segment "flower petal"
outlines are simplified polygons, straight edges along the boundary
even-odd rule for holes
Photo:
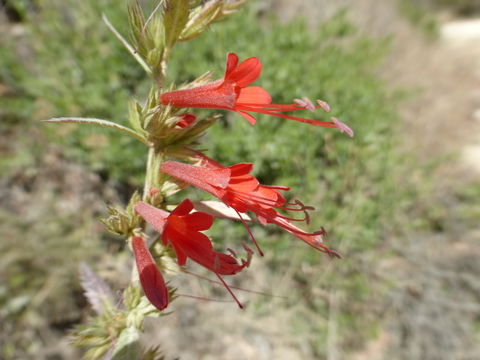
[[[200,231],[207,230],[212,226],[213,222],[213,216],[210,215],[206,213],[200,212],[196,212],[186,216],[185,218],[188,224],[188,228],[195,231]]]
[[[228,167],[231,171],[231,176],[239,176],[243,175],[248,174],[253,170],[253,164],[251,163],[239,163]]]
[[[186,199],[180,203],[171,213],[171,214],[180,216],[189,214],[194,207],[193,204],[189,199]]]
[[[241,111],[237,110],[237,114],[238,113],[246,119],[251,125],[255,125],[256,121],[256,119],[250,114],[243,111]]]
[[[253,86],[249,86],[251,87],[246,87],[241,89],[239,95],[237,99],[237,103],[246,104],[270,104],[272,99],[267,91],[261,87]]]
[[[262,67],[261,63],[259,59],[255,57],[252,57],[247,59],[238,65],[235,70],[230,73],[228,77],[225,78],[225,81],[231,82],[235,83],[237,87],[244,87],[250,84],[255,81],[259,77],[261,73]]]
[[[226,70],[225,74],[225,78],[227,78],[237,66],[239,58],[238,57],[235,53],[229,53],[227,56]]]

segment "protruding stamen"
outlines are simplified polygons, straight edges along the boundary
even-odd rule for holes
[[[340,132],[345,133],[351,137],[355,136],[354,135],[354,133],[352,129],[348,126],[337,119],[338,118],[332,117],[331,119],[335,125],[340,131]]]
[[[235,295],[228,285],[218,273],[215,273],[218,278],[230,294],[240,308],[243,309],[244,307]]]
[[[198,300],[205,301],[215,302],[226,303],[230,303],[233,301],[231,300],[215,299],[199,296],[191,295],[187,294],[175,293],[176,296],[182,297],[186,297]]]
[[[307,109],[312,112],[314,112],[316,108],[312,101],[307,97],[302,97],[302,99],[294,99],[294,102],[298,105]]]
[[[321,230],[323,233],[322,235],[326,237],[328,237],[328,234],[325,228],[324,228],[322,225]]]
[[[242,259],[242,266],[246,267],[250,267],[249,266],[254,253],[245,243],[243,243],[243,247],[245,250],[247,254],[247,258],[246,260]]]
[[[295,199],[295,204],[297,204],[304,213],[305,215],[305,221],[308,225],[310,222],[310,216],[308,212],[310,210],[314,210],[314,208],[313,207],[304,205],[299,199]]]
[[[327,254],[331,257],[342,258],[342,255],[336,251],[331,249],[328,249]]]
[[[294,98],[294,102],[298,105],[302,107],[305,107],[306,109],[307,105],[306,102],[304,100],[296,98],[295,100]]]
[[[237,258],[237,254],[236,253],[233,249],[229,248],[225,249],[231,254],[232,254],[233,257]]]
[[[275,295],[270,293],[259,291],[247,289],[235,286],[232,285],[227,283],[230,288],[233,289],[249,293],[255,294],[272,297],[281,298],[285,299],[288,297],[286,296]],[[224,285],[220,282],[192,272],[182,268],[182,272],[196,277],[214,284],[220,285]],[[176,293],[176,294],[180,296],[180,295]]]
[[[318,104],[320,108],[326,112],[330,112],[331,110],[331,109],[328,103],[322,100],[317,100],[317,104]]]
[[[239,212],[236,210],[235,210],[237,213],[242,223],[247,230],[247,231],[249,234],[249,235],[257,249],[257,250],[262,258],[264,255],[264,254],[257,242],[250,228]]]

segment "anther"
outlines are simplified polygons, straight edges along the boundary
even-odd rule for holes
[[[330,112],[331,109],[328,103],[322,100],[317,100],[317,102],[321,109],[325,111],[326,112]]]
[[[354,135],[354,133],[352,129],[348,126],[337,119],[338,118],[332,117],[331,119],[334,123],[336,127],[341,131],[339,132],[346,133],[348,136],[353,137]]]

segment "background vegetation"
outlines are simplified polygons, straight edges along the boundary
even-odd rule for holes
[[[272,312],[294,309],[281,336],[295,336],[308,345],[310,358],[332,356],[332,342],[345,353],[354,352],[379,335],[386,303],[397,284],[382,274],[380,259],[394,260],[402,252],[397,241],[410,232],[434,230],[446,216],[432,201],[432,183],[413,155],[405,152],[400,135],[400,108],[406,92],[392,89],[377,72],[390,50],[391,39],[367,37],[352,24],[346,10],[312,28],[302,18],[285,23],[265,12],[265,2],[252,1],[250,5],[197,40],[177,46],[169,70],[169,79],[184,83],[211,69],[218,77],[222,76],[226,52],[236,52],[242,58],[260,56],[264,69],[258,84],[269,90],[276,103],[288,103],[295,97],[307,96],[326,100],[333,106],[333,114],[355,129],[355,139],[324,129],[312,129],[305,125],[260,116],[254,128],[234,114],[228,114],[212,128],[204,144],[210,156],[223,163],[254,162],[257,176],[265,183],[291,185],[293,195],[318,208],[311,229],[327,226],[329,244],[344,255],[344,260],[333,262],[274,230],[254,229],[267,254],[260,276],[285,282],[271,289],[277,294],[290,294],[288,300],[255,299],[249,311],[259,319]],[[141,182],[146,155],[143,146],[117,133],[79,126],[55,127],[38,124],[40,119],[66,115],[96,117],[126,123],[128,97],[144,98],[147,88],[142,70],[108,31],[100,19],[103,12],[125,34],[126,2],[114,0],[66,2],[60,0],[4,1],[6,15],[0,25],[9,35],[0,37],[0,220],[1,241],[0,284],[0,323],[7,324],[0,334],[0,357],[7,359],[59,356],[72,359],[78,356],[65,342],[66,331],[89,314],[78,284],[77,267],[82,260],[91,264],[115,286],[122,287],[118,274],[128,270],[129,255],[121,252],[123,245],[103,233],[95,217],[105,213],[104,202],[123,202]],[[243,228],[224,223],[217,225],[213,237],[234,244],[245,237]],[[473,203],[464,210],[471,215]],[[466,8],[458,1],[459,12]]]

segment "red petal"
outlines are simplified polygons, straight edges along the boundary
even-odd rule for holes
[[[250,114],[243,111],[236,110],[237,112],[238,113],[246,119],[251,125],[255,125],[256,121],[256,119],[251,115]]]
[[[137,213],[149,224],[156,230],[160,233],[162,233],[166,222],[166,218],[171,214],[160,209],[154,207],[144,202],[138,202],[134,208]],[[193,204],[192,207],[193,209]]]
[[[187,215],[185,219],[188,225],[188,228],[193,231],[200,231],[207,230],[212,226],[213,222],[213,216],[210,215],[202,212],[196,212],[191,214]]]
[[[141,284],[145,294],[148,299],[157,309],[162,310],[168,306],[169,297],[169,293],[162,275],[158,269],[153,258],[148,249],[143,238],[139,237],[132,237],[132,245]]]
[[[228,167],[231,171],[231,177],[244,175],[250,173],[253,169],[253,164],[251,163],[240,163]]]
[[[194,207],[192,202],[188,199],[186,199],[176,207],[171,213],[172,214],[179,216],[183,216],[189,214]]]
[[[185,265],[187,257],[187,255],[183,250],[181,247],[181,243],[177,241],[174,240],[176,235],[176,233],[174,232],[169,231],[169,227],[167,227],[167,228],[165,236],[166,239],[171,239],[174,241],[170,241],[170,242],[174,249],[177,259],[178,265],[181,266]]]
[[[189,241],[184,241],[182,248],[186,253],[189,258],[208,269],[220,275],[232,275],[242,270],[245,266],[239,264],[235,258],[229,255],[218,252],[214,250],[210,240],[205,234],[198,232],[192,232],[189,236]]]
[[[240,87],[244,87],[250,84],[256,80],[260,76],[262,68],[261,63],[259,59],[255,57],[251,57],[238,65],[235,70],[230,73],[228,77],[225,78],[226,81],[233,82],[236,86]]]
[[[234,53],[229,53],[227,56],[226,70],[225,74],[225,78],[227,78],[230,74],[237,66],[238,62],[238,56]]]
[[[271,98],[268,92],[264,89],[260,87],[253,86],[249,87],[242,88],[236,102],[239,104],[271,104]]]

